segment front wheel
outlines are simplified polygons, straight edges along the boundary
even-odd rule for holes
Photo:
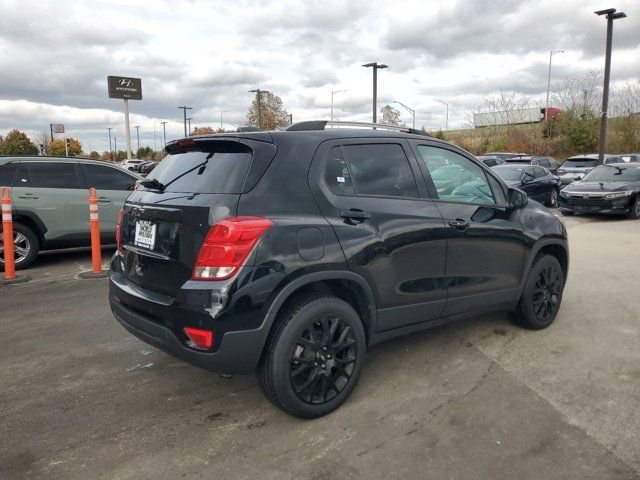
[[[627,217],[631,219],[640,219],[640,194],[638,194],[635,198],[631,205],[629,212],[627,213]]]
[[[290,415],[302,418],[315,418],[329,413],[341,405],[353,390],[361,370],[366,350],[366,338],[362,322],[355,310],[347,303],[333,296],[310,295],[296,300],[279,316],[277,325],[267,344],[265,353],[258,369],[257,376],[260,387],[272,403]]]
[[[530,271],[519,303],[514,313],[514,320],[519,324],[527,328],[539,330],[548,327],[554,320],[560,308],[565,280],[561,265],[553,255],[541,255],[536,258]]]
[[[546,203],[546,206],[553,208],[556,208],[558,205],[558,195],[559,193],[557,188],[553,188],[549,194],[549,198]]]

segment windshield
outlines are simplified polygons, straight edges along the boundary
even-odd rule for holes
[[[522,177],[523,171],[524,173],[524,168],[497,168],[493,170],[500,176],[500,177],[506,181],[520,181]]]
[[[640,181],[640,167],[621,166],[615,165],[611,165],[609,166],[601,166],[596,168],[583,177],[581,181],[585,182],[592,181],[592,182],[613,181]]]
[[[209,148],[205,151],[186,152],[170,155],[163,159],[147,178],[147,181],[156,180],[165,187],[164,191],[169,192],[192,193],[241,193],[252,159],[252,154],[249,147],[228,142],[219,142],[220,145]]]
[[[461,171],[465,169],[458,165],[449,165],[437,168],[431,173],[431,176],[434,181],[437,180],[443,181],[450,180],[458,176]]]
[[[567,159],[562,166],[566,168],[591,168],[597,166],[597,159]]]

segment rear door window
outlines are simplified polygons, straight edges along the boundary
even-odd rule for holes
[[[83,164],[86,173],[88,186],[96,188],[98,190],[116,190],[123,191],[132,190],[136,182],[136,178],[115,168],[105,166],[90,164]]]
[[[14,179],[17,169],[17,163],[8,163],[0,166],[0,187],[12,187]]]
[[[417,184],[406,155],[402,147],[398,144],[366,144],[362,145],[347,145],[342,147],[356,193],[360,195],[367,195],[415,198],[419,197]]]
[[[79,189],[83,188],[76,163],[50,162],[22,162],[15,183],[16,187],[48,188],[71,189]]]
[[[325,181],[332,192],[337,195],[355,195],[355,192],[349,169],[343,155],[340,147],[336,146],[330,150],[327,161],[325,171]]]
[[[180,193],[242,193],[244,184],[252,162],[252,150],[248,146],[234,142],[218,142],[208,147],[203,147],[207,151],[193,151],[173,154],[165,157],[149,176],[148,179],[156,179],[166,187],[164,191]]]
[[[543,168],[538,166],[534,166],[533,169],[535,178],[539,178],[544,177],[547,175],[546,170]]]

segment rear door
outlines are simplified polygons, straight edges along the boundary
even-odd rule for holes
[[[47,160],[39,161],[21,161],[12,192],[12,197],[16,211],[22,210],[32,212],[40,218],[46,227],[45,240],[66,242],[70,244],[85,243],[89,238],[89,227],[88,194],[83,182],[78,163],[74,161],[55,161]]]
[[[132,193],[125,204],[122,228],[122,240],[125,275],[128,281],[143,288],[166,295],[175,295],[182,285],[191,278],[193,268],[201,246],[210,228],[221,220],[236,215],[239,195],[254,185],[275,155],[276,148],[273,144],[249,140],[229,139],[222,140],[184,141],[169,147],[171,152],[146,179],[155,180],[165,188],[142,187]]]
[[[444,281],[445,241],[442,237],[444,228],[442,217],[428,193],[407,143],[401,139],[353,139],[323,143],[316,154],[310,175],[310,185],[324,215],[333,227],[340,242],[350,269],[364,277],[374,290],[378,309],[378,331],[387,330],[440,317],[446,301],[446,292]]]
[[[126,200],[133,191],[137,179],[138,178],[110,165],[87,164],[80,164],[86,179],[86,183],[88,188],[92,187],[96,188],[101,232],[112,244],[114,241],[118,215]]]
[[[526,245],[521,226],[516,215],[506,204],[506,194],[500,181],[487,169],[482,167],[479,163],[447,146],[418,141],[410,141],[419,160],[428,187],[436,190],[430,176],[429,159],[435,157],[446,157],[450,163],[460,166],[458,187],[437,193],[436,205],[444,218],[446,231],[444,236],[447,240],[446,271],[448,298],[444,312],[445,316],[476,311],[482,308],[505,303],[513,299],[520,282]]]

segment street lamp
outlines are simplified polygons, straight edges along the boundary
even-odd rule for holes
[[[368,68],[371,67],[373,70],[373,98],[372,102],[373,110],[373,124],[377,123],[377,69],[384,69],[389,67],[383,64],[379,64],[376,62],[365,64],[361,66]]]
[[[261,95],[264,93],[271,93],[269,92],[264,90],[258,89],[252,89],[254,90],[249,90],[250,93],[255,93],[257,94],[258,106],[258,129],[261,130],[262,128],[262,112],[261,99]]]
[[[225,113],[233,111],[234,110],[227,110],[225,111],[221,111],[220,114],[220,130],[223,130],[223,113]]]
[[[186,112],[187,110],[191,110],[193,109],[192,107],[184,106],[180,106],[177,108],[182,109],[183,109],[184,123],[184,135],[186,138],[187,134],[187,116]]]
[[[412,123],[414,130],[415,128],[416,113],[415,109],[413,109],[402,103],[398,101],[394,101],[393,103],[396,103],[400,105],[410,112],[412,116]]]
[[[166,147],[166,124],[169,122],[165,121],[161,122],[161,123],[163,126],[163,146]]]
[[[140,141],[139,130],[140,126],[138,125],[134,127],[136,129],[137,139],[137,148],[139,151],[140,147]]]
[[[334,94],[339,93],[345,92],[348,90],[337,90],[331,92],[331,111],[330,120],[333,121],[334,113]]]
[[[599,143],[598,160],[598,164],[602,165],[604,160],[604,154],[606,139],[606,129],[608,105],[611,59],[613,25],[613,20],[627,17],[624,12],[616,12],[616,8],[612,8],[593,12],[600,16],[606,16],[607,22],[605,67],[602,106]]]
[[[112,127],[108,127],[109,141],[109,146],[110,150],[109,151],[109,158],[112,162],[113,160],[113,155],[112,144],[111,133]]]
[[[448,131],[448,127],[449,109],[449,105],[447,102],[440,100],[436,100],[436,101],[445,105],[446,107],[446,116],[445,131]]]
[[[551,73],[552,59],[553,55],[560,53],[564,53],[564,51],[563,50],[559,50],[555,51],[551,50],[549,56],[548,78],[546,98],[546,104],[544,118],[546,121],[548,118],[549,99],[550,93],[550,85]]]
[[[188,119],[187,117],[188,127],[188,135],[191,135],[192,131],[191,130],[191,120],[193,120],[193,117],[189,117]]]

